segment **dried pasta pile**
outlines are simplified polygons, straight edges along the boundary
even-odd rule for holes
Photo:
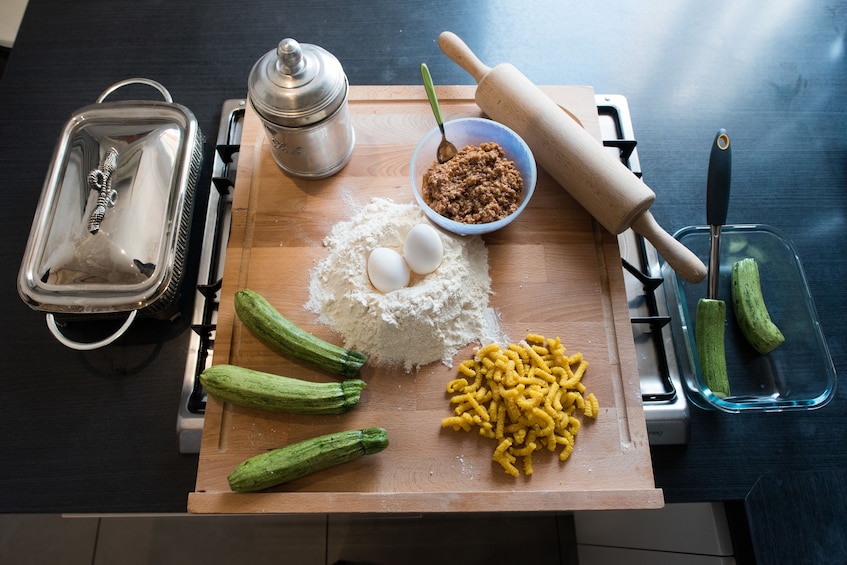
[[[447,392],[452,395],[451,403],[456,404],[455,415],[442,420],[442,426],[467,431],[478,426],[480,435],[498,440],[493,457],[508,474],[517,477],[520,473],[514,462],[521,456],[525,475],[532,475],[532,453],[541,449],[555,450],[561,445],[560,460],[565,461],[573,451],[575,439],[580,429],[580,421],[574,415],[578,409],[588,418],[596,419],[600,406],[593,393],[583,397],[586,388],[581,381],[588,364],[580,352],[568,356],[559,338],[549,339],[537,334],[530,334],[519,344],[510,344],[507,349],[493,343],[478,350],[473,359],[463,361],[458,368],[459,377],[448,384]]]

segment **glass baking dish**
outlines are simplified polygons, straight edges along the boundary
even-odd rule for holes
[[[836,387],[836,373],[797,252],[787,237],[775,228],[764,225],[728,225],[723,228],[721,238],[721,254],[718,297],[726,303],[725,348],[731,395],[725,398],[717,397],[705,384],[696,351],[694,325],[698,300],[707,296],[707,282],[692,284],[684,281],[666,263],[662,269],[668,289],[666,293],[673,328],[673,339],[688,398],[698,407],[729,412],[810,410],[822,407],[831,400]],[[733,263],[747,257],[753,257],[758,262],[763,296],[771,318],[785,336],[785,342],[766,355],[760,355],[747,343],[736,322],[731,300],[731,269]],[[674,236],[704,261],[708,261],[710,238],[709,226],[694,226],[681,229]]]

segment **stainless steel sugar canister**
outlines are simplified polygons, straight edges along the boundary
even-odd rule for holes
[[[272,157],[284,171],[292,175],[308,178],[322,178],[330,176],[342,169],[351,156],[355,141],[348,109],[348,81],[339,61],[330,53],[320,47],[286,38],[281,41],[276,49],[268,52],[256,62],[249,75],[248,90],[250,103],[262,121],[271,146]]]

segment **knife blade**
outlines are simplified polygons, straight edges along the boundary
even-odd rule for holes
[[[718,293],[718,285],[720,270],[720,239],[722,226],[726,223],[730,193],[731,169],[731,152],[730,139],[726,130],[722,128],[717,132],[711,148],[707,180],[707,222],[710,227],[710,249],[708,269],[708,298],[716,300]]]

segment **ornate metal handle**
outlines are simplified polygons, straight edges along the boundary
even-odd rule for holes
[[[112,174],[116,168],[117,164],[118,152],[114,147],[110,147],[100,166],[89,172],[88,179],[89,188],[98,192],[97,204],[88,221],[88,229],[90,233],[95,234],[99,231],[101,223],[106,213],[107,207],[112,207],[116,203],[117,197],[117,193],[112,187]]]
[[[85,343],[75,341],[62,334],[56,321],[53,314],[48,313],[46,317],[48,329],[59,342],[69,348],[80,351],[88,351],[101,348],[112,343],[127,332],[130,326],[138,314],[138,309],[130,311],[127,319],[119,329],[110,336],[97,342]]]
[[[162,95],[165,102],[172,103],[173,99],[168,90],[161,84],[151,79],[141,78],[131,78],[119,82],[111,86],[100,95],[96,101],[97,103],[101,103],[105,101],[107,97],[119,89],[129,85],[136,84],[148,85],[156,89]]]

